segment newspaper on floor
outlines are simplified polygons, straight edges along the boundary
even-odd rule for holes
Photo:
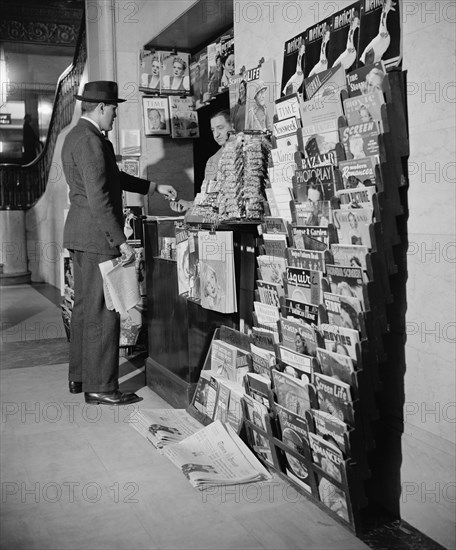
[[[164,448],[164,453],[185,475],[193,487],[204,489],[211,486],[239,484],[268,480],[272,477],[240,438],[229,424],[225,425],[217,420],[178,443],[169,445]]]
[[[195,433],[204,426],[195,419],[184,409],[139,409],[129,416],[130,425],[155,446],[161,453],[165,446],[171,443],[176,443]]]
[[[141,300],[140,290],[135,265],[134,263],[124,264],[117,258],[113,259],[100,263],[99,266],[103,279],[105,300],[107,308],[111,310],[113,309],[122,314],[136,306]]]

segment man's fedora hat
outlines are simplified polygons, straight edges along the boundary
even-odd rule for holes
[[[118,98],[118,87],[116,82],[110,81],[93,81],[85,84],[82,96],[75,94],[75,98],[82,101],[98,103],[110,103],[114,104],[123,102],[127,100]]]

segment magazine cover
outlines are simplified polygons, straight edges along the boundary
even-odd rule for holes
[[[368,122],[352,126],[343,127],[339,129],[340,141],[344,149],[346,158],[347,160],[356,159],[360,159],[364,157],[379,155],[380,153],[379,140],[378,138],[379,134],[375,121],[370,121]]]
[[[344,458],[348,458],[350,454],[350,449],[347,435],[348,429],[348,425],[326,412],[319,410],[312,410],[311,413],[316,433],[339,448],[343,454]]]
[[[347,90],[346,74],[341,64],[339,64],[334,67],[329,68],[322,72],[315,74],[304,79],[304,87],[306,91],[307,100],[313,99],[315,100],[329,102],[339,102],[341,97],[341,92]]]
[[[339,244],[362,245],[371,247],[370,226],[372,222],[373,213],[373,209],[367,208],[358,208],[356,209],[342,209],[333,211],[333,222],[337,232]]]
[[[167,97],[161,97],[143,96],[142,100],[143,106],[143,112],[144,132],[146,136],[161,135],[169,135],[170,133],[169,106]]]
[[[220,36],[216,41],[207,45],[208,74],[208,92],[211,97],[214,97],[219,91],[221,87],[221,81],[223,73],[222,57],[221,52],[221,41]]]
[[[315,357],[317,348],[316,336],[312,326],[304,323],[300,320],[294,319],[289,317],[287,318],[281,317],[279,321],[279,328],[282,346],[288,349],[308,356]]]
[[[233,232],[229,231],[218,231],[211,233],[208,231],[200,231],[198,234],[198,243],[200,274],[201,302],[202,307],[223,313],[232,313],[237,311],[236,290],[234,268]]]
[[[279,308],[275,306],[260,302],[254,300],[254,311],[258,325],[259,326],[268,330],[272,330],[274,332],[278,332],[277,323],[279,319]]]
[[[305,416],[305,412],[311,408],[311,402],[310,385],[299,379],[286,373],[282,373],[274,369],[271,371],[273,381],[275,396],[276,394],[277,403],[291,412],[304,418]]]
[[[354,126],[373,121],[375,122],[380,133],[385,131],[382,121],[382,107],[385,103],[384,97],[382,92],[378,90],[376,90],[358,96],[346,98],[343,102],[343,107],[348,126]]]
[[[290,267],[300,267],[308,270],[325,272],[326,261],[330,259],[330,255],[328,252],[294,248],[291,247],[287,249],[287,262]]]
[[[338,125],[339,117],[343,116],[343,111],[342,102],[338,91],[327,89],[331,94],[321,99],[317,94],[307,101],[301,99],[300,104],[300,109],[302,124],[302,134],[307,135],[311,133],[332,132],[338,129]],[[323,153],[328,151],[319,151]]]
[[[330,235],[328,227],[312,226],[294,226],[293,229],[293,243],[296,248],[306,249],[305,238],[307,237],[321,242],[328,248],[330,244]]]
[[[263,233],[278,233],[288,235],[288,230],[286,222],[283,218],[277,217],[265,216],[263,220]]]
[[[348,508],[346,494],[332,483],[326,478],[322,476],[318,476],[318,489],[321,502],[327,506],[331,510],[338,515],[344,520],[348,522],[349,520]]]
[[[263,233],[262,237],[265,254],[274,257],[276,256],[281,257],[286,257],[287,241],[287,235],[276,233]]]
[[[355,363],[357,360],[357,346],[360,342],[360,336],[358,330],[325,323],[321,323],[317,330],[321,336],[322,340],[320,347],[323,347],[328,350],[333,352],[348,355]]]
[[[304,168],[296,170],[293,182],[293,187],[295,191],[295,199],[300,202],[304,202],[308,200],[312,202],[323,201],[329,201],[335,196],[336,190],[336,182],[334,170],[334,166],[330,163],[310,168]]]
[[[160,93],[162,81],[162,69],[161,52],[141,49],[139,53],[139,90],[142,91]]]
[[[291,299],[316,305],[320,304],[321,294],[321,286],[322,272],[308,270],[301,268],[287,266],[284,279],[284,287],[287,297]]]
[[[243,398],[246,408],[247,417],[254,425],[263,430],[266,431],[266,422],[265,418],[269,413],[268,407],[248,395],[244,395]],[[250,428],[251,438],[252,436],[253,449],[257,456],[265,461],[268,465],[273,466],[272,452],[267,438],[256,430]]]
[[[199,137],[199,130],[197,113],[195,107],[194,98],[190,96],[186,97],[170,95],[168,99],[169,101],[169,105],[171,125],[171,136],[174,138],[195,138]]]
[[[376,192],[374,185],[369,187],[344,189],[337,192],[337,196],[340,202],[340,209],[361,209],[365,208],[374,209],[373,197]]]
[[[383,91],[383,83],[386,72],[385,64],[381,61],[368,65],[363,66],[348,73],[347,76],[347,84],[349,97],[354,97],[377,90],[381,92]]]
[[[295,93],[302,93],[303,89],[304,70],[305,60],[305,31],[285,42],[284,47],[283,64],[281,86],[281,95],[286,96]]]
[[[188,293],[189,289],[189,259],[188,236],[188,230],[177,227],[175,232],[176,238],[176,257],[178,281],[178,291],[180,295]]]
[[[311,381],[313,370],[313,364],[312,357],[297,352],[289,349],[283,346],[278,346],[278,357],[280,360],[280,370],[304,382],[308,383]]]
[[[327,227],[332,220],[332,213],[331,202],[326,200],[318,200],[314,201],[310,198],[302,203],[294,201],[290,202],[290,208],[294,224],[301,226]],[[313,196],[317,197],[320,192],[313,189],[311,191]]]
[[[214,409],[216,400],[216,392],[213,386],[210,385],[211,379],[211,372],[202,370],[200,375],[192,402],[193,406],[202,414],[212,419]]]
[[[195,108],[198,109],[204,105],[209,100],[208,87],[208,70],[207,49],[203,48],[200,52],[196,53],[191,59],[190,70],[190,77],[192,94],[195,100]]]
[[[233,382],[242,383],[245,374],[249,371],[250,362],[250,354],[231,344],[220,340],[213,340],[211,348],[211,369],[216,375],[229,380]]]
[[[282,284],[283,280],[283,275],[285,271],[286,267],[286,258],[278,256],[262,255],[258,255],[257,259],[259,270],[261,274],[261,280],[273,283]]]
[[[198,241],[198,231],[194,229],[190,229],[188,232],[188,246],[189,258],[188,262],[189,278],[189,297],[198,300],[201,298],[200,285],[200,271],[199,264]]]
[[[309,471],[305,463],[309,461],[310,453],[308,427],[305,419],[289,411],[280,405],[276,405],[276,407],[281,433],[281,440],[291,449],[305,458],[302,461],[290,453],[285,451],[286,463],[286,471],[288,476],[309,492],[311,492],[311,488],[309,480]]]
[[[331,324],[352,329],[361,330],[361,325],[359,317],[360,313],[362,313],[362,308],[360,300],[356,297],[339,294],[324,292],[323,295],[323,301],[327,315],[329,324]]]
[[[295,319],[310,326],[314,327],[318,325],[318,306],[311,304],[290,299],[287,298],[285,301],[285,307],[286,315],[287,319]]]
[[[317,465],[333,479],[341,484],[345,479],[345,465],[342,453],[339,448],[319,435],[309,432],[309,441],[312,453],[313,462]]]
[[[361,187],[367,187],[371,186],[375,188],[376,180],[375,168],[379,161],[378,156],[367,156],[363,158],[347,160],[339,162],[339,170],[342,177],[343,185],[345,189],[351,189]]]
[[[229,31],[220,37],[220,47],[222,67],[222,73],[219,91],[222,91],[228,88],[232,77],[236,74],[235,68],[234,39],[234,30],[232,27]]]
[[[183,52],[162,52],[161,56],[162,66],[162,80],[161,93],[174,93],[182,95],[190,93],[190,54]]]
[[[328,264],[326,267],[326,273],[332,293],[354,298],[358,299],[365,310],[368,307],[365,290],[365,286],[363,276],[363,271],[360,267],[342,266]]]
[[[350,385],[337,379],[318,373],[314,373],[314,381],[317,393],[319,408],[328,413],[335,416],[340,420],[352,426],[354,425],[354,417],[353,404],[351,394]]]
[[[255,345],[256,344],[251,344],[250,349],[251,351],[253,372],[264,377],[270,381],[271,379],[271,372],[276,363],[276,356],[274,351],[268,350]]]
[[[355,371],[353,362],[351,358],[345,355],[329,351],[321,348],[317,348],[317,356],[320,366],[322,374],[323,374],[341,381],[353,386],[354,382],[353,374]]]
[[[273,128],[273,121],[275,106],[275,78],[273,60],[269,59],[259,66],[255,68],[245,71],[244,75],[247,82],[247,96],[246,117],[245,130],[255,130],[268,131],[272,132]]]
[[[331,39],[329,45],[327,54],[329,67],[334,67],[341,64],[345,72],[352,70],[357,66],[359,52],[358,47],[360,20],[361,1],[357,1],[345,8],[335,13],[331,17]]]
[[[293,116],[273,123],[273,134],[275,138],[275,147],[280,150],[283,149],[287,150],[291,147],[297,151],[299,148],[299,140],[297,132],[300,127],[297,118]]]
[[[361,267],[365,272],[367,269],[367,261],[366,257],[369,252],[369,248],[367,246],[359,245],[351,245],[331,244],[331,250],[335,266],[336,265],[349,265],[355,267]]]
[[[245,383],[246,393],[254,399],[261,403],[267,407],[270,405],[269,400],[269,391],[271,388],[271,381],[270,379],[253,372],[248,372],[245,377]]]
[[[314,129],[314,127],[309,130],[304,128],[297,131],[301,133],[301,141],[304,155],[312,166],[316,164],[320,164],[319,160],[324,161],[329,160],[332,165],[337,165],[338,160],[338,156],[336,151],[336,147],[339,142],[339,131],[335,128],[329,131],[319,131]],[[309,160],[314,158],[318,158],[314,160]]]
[[[243,75],[235,75],[230,79],[229,90],[230,113],[233,129],[236,133],[244,131],[245,127],[246,117],[247,89],[247,83]]]
[[[275,100],[275,111],[277,120],[280,121],[293,117],[297,120],[299,125],[301,124],[300,111],[299,107],[300,101],[299,99],[300,97],[298,93],[295,93],[279,98]]]
[[[259,297],[261,302],[265,304],[273,306],[279,309],[280,305],[280,298],[284,296],[284,291],[283,286],[277,283],[273,283],[259,280],[257,280],[257,285]]]
[[[382,0],[374,2],[361,2],[361,17],[359,41],[359,66],[371,64],[383,60],[386,68],[400,65],[402,57],[402,15],[400,11],[400,2],[392,0]]]
[[[328,68],[328,62],[327,51],[331,36],[331,19],[327,18],[308,28],[306,32],[306,36],[305,45],[306,49],[305,56],[306,58],[304,72],[305,78],[321,72]]]

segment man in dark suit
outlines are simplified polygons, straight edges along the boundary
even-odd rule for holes
[[[69,188],[70,207],[64,229],[64,247],[70,251],[73,260],[74,280],[74,302],[71,325],[69,373],[69,386],[71,394],[85,392],[85,402],[93,404],[123,405],[142,400],[135,393],[120,393],[118,384],[120,319],[118,313],[107,309],[104,297],[102,276],[98,266],[102,262],[120,256],[125,263],[134,260],[134,249],[127,243],[123,230],[122,190],[146,194],[150,191],[157,191],[169,200],[175,200],[177,193],[171,185],[159,185],[130,175],[119,170],[112,145],[103,133],[112,130],[118,103],[126,101],[118,98],[117,83],[109,81],[96,81],[87,83],[81,96],[75,95],[77,99],[82,101],[82,115],[78,123],[68,134],[63,144],[62,155],[63,168]]]

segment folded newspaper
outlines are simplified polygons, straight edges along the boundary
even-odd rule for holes
[[[201,429],[204,426],[195,419],[184,409],[142,409],[136,411],[129,417],[129,421],[132,427],[155,446],[161,453],[164,447],[169,444],[178,442]]]
[[[135,265],[134,263],[124,265],[118,257],[101,263],[100,262],[99,266],[103,279],[105,300],[107,308],[111,310],[115,310],[122,314],[136,306],[141,300],[140,290]]]
[[[272,476],[239,437],[231,426],[217,420],[178,443],[169,444],[164,449],[164,453],[185,475],[193,487],[204,489],[211,486],[230,485],[259,481],[270,480]]]

